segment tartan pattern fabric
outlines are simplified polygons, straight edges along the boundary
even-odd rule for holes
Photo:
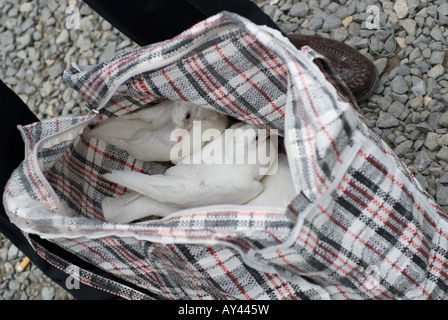
[[[129,283],[132,287],[106,280],[84,271],[77,275],[81,281],[128,299],[445,299],[448,291],[446,274],[448,239],[447,215],[425,192],[404,165],[391,150],[366,124],[354,105],[336,91],[333,77],[323,73],[313,61],[320,57],[310,48],[297,49],[276,31],[256,25],[234,14],[224,12],[205,20],[171,40],[137,49],[99,65],[82,70],[68,69],[64,76],[66,82],[84,97],[89,107],[100,114],[82,118],[54,119],[34,124],[21,130],[29,148],[25,160],[12,176],[4,194],[4,203],[11,220],[25,232],[45,238],[94,265]],[[107,223],[102,216],[100,204],[103,197],[124,194],[127,190],[104,179],[101,174],[114,170],[134,170],[150,174],[163,173],[169,164],[137,161],[125,152],[99,141],[87,139],[82,135],[104,117],[114,117],[151,106],[163,100],[185,100],[209,107],[243,121],[278,130],[283,135],[297,195],[287,208],[256,207],[227,205],[188,209],[164,218],[123,225]],[[64,269],[69,264],[36,246],[42,256]]]

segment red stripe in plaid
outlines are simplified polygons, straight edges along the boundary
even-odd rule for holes
[[[140,88],[144,93],[150,96],[154,96],[154,95],[148,88],[145,83],[144,79],[142,77],[135,82],[131,83],[138,92]]]
[[[443,231],[438,227],[437,227],[435,231],[435,232],[443,237],[447,240],[448,240],[448,234]]]
[[[309,233],[304,230],[300,232],[308,238],[303,240],[299,235],[298,239],[311,249],[314,255],[319,256],[327,262],[331,269],[335,271],[339,271],[346,276],[350,277],[352,279],[362,288],[373,296],[373,298],[379,298],[379,296],[375,294],[365,286],[366,282],[368,278],[364,270],[361,270],[355,266],[350,264],[349,261],[340,256],[331,249],[333,248],[328,248],[326,243],[318,240]],[[389,299],[393,298],[377,287],[376,286],[375,290],[379,291],[379,295],[384,296],[382,297]],[[324,255],[321,250],[323,250],[336,260],[332,260]],[[310,238],[313,242],[313,244],[310,243]],[[340,264],[335,263],[339,260]]]
[[[81,193],[82,191],[78,190],[65,180],[60,177],[54,175],[50,172],[47,177],[48,181],[54,186],[57,186],[67,197],[73,201],[78,205],[78,209],[82,210],[85,214],[93,219],[99,220],[101,221],[105,221],[101,211],[92,206],[89,201],[85,199],[85,194]]]
[[[210,229],[189,229],[189,233],[208,233],[203,237],[198,237],[191,234],[184,236],[185,232],[185,229],[176,229],[172,228],[166,229],[160,227],[156,230],[151,230],[143,231],[148,233],[163,234],[163,238],[172,237],[175,239],[182,239],[201,240],[211,236],[217,239],[225,240],[236,244],[243,249],[248,250],[254,247],[247,241],[247,240],[241,237],[237,237],[226,234],[221,231],[218,236],[214,230]],[[230,212],[219,211],[215,213],[186,213],[182,214],[182,217],[168,217],[164,218],[164,222],[175,222],[179,220],[183,220],[188,221],[205,219],[208,217],[213,217],[217,219],[223,218],[226,219],[237,214],[241,219],[255,217],[259,216],[263,220],[283,218],[283,213],[255,212],[248,211]],[[268,235],[277,243],[281,243],[281,241],[272,233],[266,230],[259,230]],[[183,236],[175,234],[178,233]]]
[[[39,246],[34,246],[35,249],[37,254],[47,261],[52,265],[58,269],[65,272],[68,266],[60,264],[58,260],[54,259],[53,259],[46,254],[46,251],[41,250]],[[89,286],[98,288],[98,289],[115,294],[118,292],[114,292],[108,288],[102,287],[95,284],[88,279],[80,276],[75,279],[79,280],[82,283]]]
[[[131,62],[136,60],[142,56],[146,55],[148,53],[145,51],[137,51],[113,62],[109,67],[104,69],[86,86],[82,92],[86,100],[89,101],[92,97],[97,91],[98,89],[105,81],[114,76],[113,73],[119,72],[122,67]],[[88,95],[88,92],[91,87],[92,89]],[[101,77],[102,81],[99,81]]]
[[[243,120],[248,120],[255,124],[261,125],[260,121],[246,112],[237,104],[235,102],[230,96],[226,94],[220,86],[213,81],[209,74],[200,67],[195,57],[194,56],[187,58],[186,62],[190,68],[190,69],[205,86],[208,91],[214,96],[218,99],[218,101],[231,111],[232,114]],[[231,104],[225,103],[224,99],[228,101]],[[204,80],[208,80],[209,84]],[[237,110],[231,107],[234,106]],[[218,94],[216,91],[219,91],[219,96]],[[194,66],[190,63],[193,62]],[[199,69],[200,75],[198,72]],[[253,122],[256,121],[257,123]]]
[[[143,171],[137,167],[135,167],[135,165],[116,157],[107,153],[102,150],[99,149],[93,145],[88,142],[82,135],[80,140],[83,144],[96,153],[102,156],[112,160],[123,165],[128,168],[134,171],[141,172]]]
[[[277,255],[283,263],[284,263],[289,267],[290,267],[295,270],[302,274],[307,274],[307,272],[301,269],[295,265],[291,263],[288,260],[284,254],[280,249],[278,249],[275,251]]]
[[[266,47],[259,42],[252,34],[246,33],[245,36],[243,34],[242,38],[252,51],[256,53],[270,68],[278,77],[282,82],[287,83],[287,72],[284,67],[281,63],[279,63],[278,59],[274,57],[270,51],[266,49]],[[263,52],[262,54],[253,44],[254,42]],[[268,59],[265,59],[263,53],[267,55]],[[269,62],[271,61],[275,64],[273,65]],[[246,36],[250,38],[250,40],[247,39]]]
[[[275,111],[277,111],[283,118],[285,114],[282,109],[273,102],[271,98],[266,95],[264,91],[259,88],[246,74],[237,68],[236,67],[227,57],[222,51],[219,46],[218,43],[215,47],[217,52],[223,60],[224,61],[236,72],[246,81],[261,94],[272,107]]]
[[[35,178],[35,173],[37,170],[40,171],[40,168],[36,168],[34,162],[30,160],[32,156],[32,152],[24,162],[23,169],[28,178],[30,183],[34,186],[33,189],[34,190],[38,192],[40,197],[40,201],[42,201],[48,206],[53,209],[55,206],[50,195],[47,191],[47,189],[42,187],[42,186]]]
[[[308,120],[304,112],[304,107],[300,99],[297,101],[298,105],[295,109],[298,111],[300,118],[303,122],[303,127],[299,130],[305,130],[305,134],[308,148],[309,149],[305,151],[309,158],[312,165],[313,173],[314,173],[313,177],[315,181],[314,186],[319,194],[323,194],[324,192],[316,181],[316,177],[318,179],[325,189],[328,189],[326,182],[321,176],[318,171],[316,163],[316,152],[315,145],[313,142],[314,132],[313,127]]]
[[[187,101],[189,100],[182,94],[181,90],[179,90],[174,83],[170,78],[164,69],[162,69],[161,72],[164,77],[167,81],[168,83],[171,87],[182,100]]]
[[[335,287],[343,297],[347,300],[351,300],[350,298],[340,286],[335,286]]]
[[[354,233],[349,229],[347,228],[341,223],[333,218],[332,214],[327,211],[321,206],[319,204],[318,209],[323,213],[346,233],[361,243],[364,247],[368,249],[390,265],[392,268],[396,269],[399,273],[405,277],[417,287],[428,299],[432,299],[431,295],[414,279],[406,272],[396,264],[388,258],[388,257],[377,250],[370,244],[365,241],[358,235]]]
[[[429,203],[431,207],[432,207],[436,210],[437,214],[438,215],[442,217],[446,220],[448,220],[448,212],[444,211],[440,206],[432,201]]]
[[[28,241],[32,244],[34,249],[35,249],[37,254],[47,261],[56,268],[64,272],[67,272],[67,268],[72,264],[64,264],[60,263],[60,258],[55,256],[44,249],[38,244],[32,240],[26,235]],[[76,277],[77,280],[84,284],[115,295],[120,296],[126,299],[132,299],[132,296],[125,293],[125,291],[118,291],[114,290],[110,287],[106,287],[101,285],[96,281],[92,281],[88,277],[84,277],[83,274],[85,272],[80,272]],[[77,270],[82,271],[81,268]],[[75,275],[70,275],[74,277]]]
[[[116,192],[117,190],[123,194],[126,189],[119,185],[114,184],[107,180],[101,175],[96,173],[96,171],[90,169],[90,167],[86,166],[85,163],[80,163],[75,159],[69,155],[68,151],[67,154],[62,157],[62,161],[71,169],[86,179],[90,181],[91,185],[100,187],[111,192]]]
[[[197,297],[202,300],[205,293],[208,293],[205,288],[203,294],[199,293],[196,289],[191,286],[189,280],[195,284],[196,288],[200,287],[200,283],[196,280],[194,276],[188,272],[184,271],[184,265],[181,267],[176,267],[179,262],[172,259],[166,254],[164,250],[160,250],[156,245],[156,250],[164,259],[159,256],[155,255],[156,259],[163,263],[165,267],[169,269],[177,275],[181,280],[182,284],[186,284],[190,289],[190,290],[194,292]],[[168,248],[172,247],[171,245],[167,245]],[[153,253],[154,255],[154,250]],[[183,290],[185,289],[180,289]]]
[[[147,277],[154,282],[156,282],[160,285],[162,284],[157,277],[154,269],[146,264],[146,261],[140,259],[140,257],[136,257],[131,255],[129,250],[125,250],[113,237],[104,238],[104,242],[109,245],[110,249],[115,251],[123,260],[129,262],[131,267],[132,265],[138,273]]]
[[[33,133],[32,126],[34,125],[27,125],[29,126],[25,126],[22,128],[24,133],[27,141],[31,141],[35,140],[33,138]]]
[[[112,104],[116,107],[117,107],[116,113],[120,112],[124,110],[127,113],[131,112],[134,110],[126,106],[124,106],[118,102],[114,99],[113,98],[109,100],[109,102],[112,106]]]
[[[221,261],[219,257],[214,250],[210,247],[209,249],[208,247],[208,252],[212,255],[215,261],[218,265],[224,272],[226,275],[235,285],[247,300],[252,300],[252,298],[244,289],[242,285],[237,279],[237,278],[230,273],[225,264]]]
[[[301,269],[289,261],[281,250],[279,250],[279,249],[275,251],[277,255],[284,264],[289,267],[299,272],[299,274],[312,276],[317,278],[321,280],[323,284],[324,283],[327,283],[325,279],[322,275],[318,274],[313,274]],[[309,241],[304,241],[304,243],[312,249],[314,250],[314,247],[310,245]],[[304,240],[298,238],[298,240]],[[295,251],[294,253],[291,254],[295,254]]]
[[[276,290],[279,294],[279,295],[282,300],[289,299],[293,300],[297,300],[296,298],[291,291],[289,283],[285,283],[281,277],[277,274],[273,274],[271,275],[267,273],[264,274],[267,278],[272,284]],[[283,289],[285,290],[287,294],[285,295],[282,290]],[[275,281],[275,280],[279,281],[280,285]]]
[[[448,263],[447,263],[443,260],[439,258],[434,254],[430,254],[432,255],[430,256],[432,261],[430,265],[429,264],[430,269],[435,271],[440,274],[443,278],[448,279],[448,275],[446,271],[447,269],[448,271]],[[435,262],[436,262],[442,267],[437,267],[435,266]]]
[[[425,219],[432,227],[436,227],[434,222],[427,214],[418,203],[415,199],[415,198],[409,191],[400,181],[396,180],[394,176],[389,173],[386,168],[385,168],[370,155],[369,155],[360,149],[359,154],[370,163],[389,179],[404,192],[411,202],[420,213]]]
[[[56,129],[55,130],[57,133],[59,130],[60,122],[58,116],[55,120]]]
[[[186,260],[183,257],[179,252],[175,246],[171,245],[170,245],[166,247],[174,253],[178,259],[189,269],[196,284],[199,285],[199,282],[195,280],[196,278],[200,279],[206,283],[209,287],[207,288],[213,288],[213,284],[201,273],[195,268]],[[210,293],[215,299],[219,298],[211,293]],[[231,296],[227,294],[224,295],[228,298],[231,298]],[[204,291],[207,289],[203,287]]]
[[[340,158],[340,153],[336,145],[334,140],[327,130],[322,121],[319,114],[316,109],[314,103],[313,98],[310,93],[307,85],[307,81],[304,78],[303,72],[302,72],[301,68],[297,66],[298,75],[301,82],[302,88],[303,88],[305,92],[307,97],[306,101],[309,101],[309,103],[315,117],[313,118],[316,120],[320,127],[322,131],[326,135],[332,146],[334,150],[337,157],[337,161],[342,164],[342,160]],[[294,63],[297,64],[296,60]]]
[[[349,184],[353,188],[360,193],[370,201],[378,208],[385,213],[386,213],[386,217],[382,217],[378,211],[369,207],[369,205],[365,203],[358,197],[345,188],[340,184],[338,188],[353,200],[360,205],[366,210],[371,213],[373,217],[377,218],[386,226],[391,229],[394,233],[399,234],[401,231],[385,218],[387,217],[392,218],[394,222],[402,226],[406,231],[410,232],[410,236],[417,238],[425,248],[424,249],[407,236],[402,233],[400,235],[402,239],[403,239],[424,256],[422,257],[428,258],[429,253],[431,249],[427,242],[416,229],[411,228],[410,226],[396,215],[396,211],[391,210],[387,208],[372,196],[365,191],[359,187],[352,181],[346,177],[342,180]]]
[[[278,244],[282,243],[283,242],[271,232],[266,230],[263,230],[263,232],[267,234],[271,238]]]
[[[84,248],[88,250],[91,254],[95,255],[98,259],[106,263],[112,267],[112,269],[124,278],[131,282],[131,283],[136,282],[140,284],[142,284],[142,282],[136,278],[133,277],[121,271],[123,270],[118,266],[112,261],[111,261],[105,257],[98,251],[89,246],[85,243],[77,240],[75,239],[71,239],[67,238],[67,241],[71,242]]]
[[[157,100],[157,99],[152,98],[140,97],[135,97],[133,98],[137,100],[141,102],[140,103],[144,104],[148,104]]]

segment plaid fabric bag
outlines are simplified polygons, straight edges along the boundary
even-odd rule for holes
[[[277,31],[256,25],[234,14],[223,12],[196,25],[171,40],[140,48],[93,67],[67,69],[64,75],[65,81],[84,97],[93,115],[81,117],[60,117],[22,127],[22,133],[27,145],[26,158],[13,174],[4,193],[4,204],[10,218],[29,238],[38,253],[54,265],[81,282],[127,299],[446,299],[448,291],[447,266],[448,230],[446,213],[427,195],[408,170],[385,143],[368,127],[354,105],[335,88],[341,85],[331,73],[322,71],[315,62],[325,66],[325,60],[307,46],[299,51]],[[123,195],[127,190],[106,180],[101,175],[112,170],[133,170],[150,174],[163,173],[168,167],[166,163],[138,161],[125,152],[99,141],[86,139],[83,134],[97,123],[101,117],[115,117],[149,107],[163,99],[191,101],[263,128],[277,129],[283,135],[293,180],[299,192],[287,208],[222,205],[184,210],[162,219],[129,224],[113,224],[105,221],[100,210],[103,197]],[[30,235],[38,235],[130,285],[111,280],[69,263],[36,243]]]

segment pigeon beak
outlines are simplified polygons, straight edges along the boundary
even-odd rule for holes
[[[190,122],[189,120],[185,120],[184,123],[184,125],[182,129],[185,130],[187,130],[188,126],[189,128]]]
[[[179,145],[182,143],[183,138],[187,132],[188,131],[182,128],[178,128],[180,129],[175,129],[174,134]]]

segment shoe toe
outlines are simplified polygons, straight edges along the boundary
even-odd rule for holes
[[[351,92],[358,103],[369,97],[375,89],[378,81],[378,72],[375,66],[369,59],[347,44],[330,39],[317,36],[312,36],[293,34],[287,34],[289,40],[299,49],[304,46],[308,46],[325,57],[331,64],[334,70],[344,82]]]

